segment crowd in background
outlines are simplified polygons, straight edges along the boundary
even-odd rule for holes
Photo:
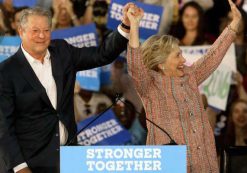
[[[170,34],[178,38],[181,46],[188,46],[212,44],[222,30],[231,20],[231,14],[227,0],[138,0],[141,2],[165,7],[158,34]],[[102,86],[100,92],[89,91],[80,87],[79,83],[76,83],[74,96],[75,108],[75,118],[78,123],[91,116],[102,112],[116,101],[116,93],[121,93],[124,101],[119,101],[114,105],[113,110],[124,127],[130,131],[133,136],[133,140],[131,144],[145,144],[147,131],[146,126],[145,112],[141,102],[133,86],[131,79],[127,73],[125,59],[118,59],[111,65],[111,84],[107,86]],[[218,150],[225,146],[247,146],[247,52],[247,17],[244,0],[234,0],[242,14],[242,21],[235,42],[235,48],[237,68],[237,73],[232,75],[233,83],[230,88],[226,111],[221,111],[214,108],[213,105],[208,106],[206,96],[202,95],[211,125],[215,132],[215,137]],[[37,4],[45,8],[50,9],[53,15],[52,24],[52,30],[62,29],[87,24],[94,22],[96,25],[99,43],[106,39],[111,32],[106,26],[107,20],[107,11],[111,0],[39,0]],[[28,7],[14,8],[11,0],[4,0],[0,5],[0,31],[2,35],[18,35],[18,18],[21,11]]]

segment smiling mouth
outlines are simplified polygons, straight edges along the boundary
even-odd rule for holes
[[[36,44],[45,44],[47,42],[36,42]]]
[[[237,121],[241,123],[246,121],[246,118],[243,116],[239,117],[238,117]]]
[[[177,69],[179,70],[183,70],[184,69],[184,65],[180,65],[182,66],[178,66]]]

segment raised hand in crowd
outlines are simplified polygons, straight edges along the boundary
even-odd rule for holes
[[[54,13],[52,21],[52,30],[56,29],[65,28],[69,27],[76,26],[80,25],[80,22],[77,17],[75,13],[74,14],[73,6],[72,2],[68,0],[61,0],[57,1],[53,1],[53,7]]]
[[[93,22],[93,11],[95,0],[87,0],[85,4],[86,8],[84,15],[81,16],[80,19],[79,19],[82,25],[88,24]]]

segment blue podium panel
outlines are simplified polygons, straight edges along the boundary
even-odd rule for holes
[[[131,173],[140,172],[173,173],[186,173],[186,145],[178,146],[71,146],[65,146],[61,147],[60,154],[60,173],[107,173],[112,172]]]

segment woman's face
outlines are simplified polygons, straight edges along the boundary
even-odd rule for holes
[[[182,56],[182,52],[178,45],[177,45],[169,55],[164,63],[160,64],[159,67],[162,70],[165,75],[169,76],[178,77],[182,77],[184,74],[184,64],[186,61],[184,57]]]
[[[71,18],[69,15],[69,14],[66,8],[62,7],[61,7],[59,11],[58,18],[58,24],[65,26],[70,26]]]
[[[195,8],[188,6],[184,11],[184,12],[182,16],[182,21],[185,28],[185,30],[196,30],[198,26],[199,20],[199,16],[198,12]]]
[[[243,128],[243,127],[247,126],[247,104],[242,102],[240,102],[236,104],[233,109],[232,116],[234,125],[237,127]]]

